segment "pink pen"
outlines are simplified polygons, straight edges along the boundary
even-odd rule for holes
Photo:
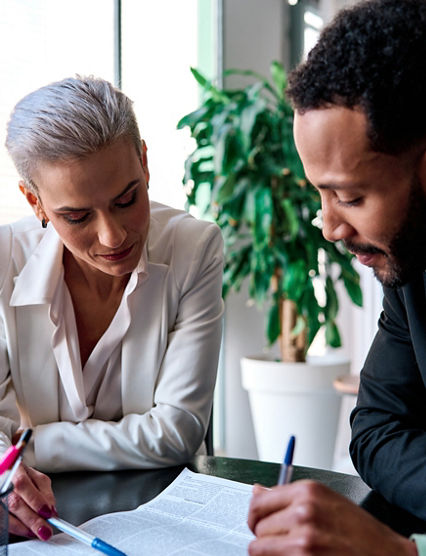
[[[18,441],[15,445],[10,446],[4,455],[0,463],[0,475],[2,474],[12,467],[15,462],[19,456],[22,450],[26,445],[31,437],[32,431],[31,429],[26,429],[21,435]]]

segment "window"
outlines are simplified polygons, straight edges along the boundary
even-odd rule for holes
[[[159,202],[179,208],[184,208],[185,198],[182,182],[185,159],[194,147],[187,130],[177,131],[176,126],[178,121],[185,114],[195,109],[198,103],[198,87],[190,71],[190,66],[197,67],[198,57],[198,0],[187,0],[181,3],[170,0],[142,1],[137,0],[122,0],[122,89],[133,101],[141,133],[148,146],[148,162],[150,170],[150,198]]]
[[[115,82],[115,61],[118,54],[115,33],[117,5],[121,5],[121,88],[133,101],[141,132],[148,145],[148,158],[151,175],[150,198],[183,209],[185,197],[181,182],[184,169],[184,160],[194,146],[187,130],[177,131],[176,124],[182,116],[197,107],[199,99],[198,87],[190,71],[190,66],[199,67],[198,60],[209,69],[206,58],[214,56],[211,41],[203,49],[199,47],[206,44],[206,35],[212,39],[213,33],[208,24],[212,22],[213,0],[188,0],[179,3],[171,0],[60,0],[0,0],[0,70],[2,78],[0,95],[0,224],[15,220],[32,212],[18,188],[18,176],[4,146],[7,121],[14,105],[26,94],[50,82],[78,74],[91,74]],[[203,34],[199,37],[198,30],[202,24]]]
[[[114,74],[114,4],[113,0],[78,0],[57,2],[57,0],[0,0],[0,72],[2,77],[0,91],[0,194],[2,200],[0,204],[0,224],[15,220],[25,214],[30,214],[31,210],[18,188],[18,176],[4,146],[7,121],[14,105],[26,94],[47,83],[80,73],[97,75],[112,81]]]
[[[324,23],[323,18],[319,11],[318,0],[287,0],[290,12],[290,57],[291,67],[296,66],[303,59],[305,59],[308,53],[316,43]]]
[[[323,20],[316,12],[315,8],[308,5],[304,12],[303,57],[306,58],[308,53],[315,45],[319,37],[320,32],[323,26]]]

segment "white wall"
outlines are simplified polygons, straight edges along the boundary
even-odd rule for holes
[[[247,289],[240,294],[232,294],[227,298],[222,360],[224,367],[224,395],[225,429],[224,448],[227,456],[256,459],[257,454],[247,394],[241,387],[239,360],[242,356],[261,352],[265,341],[263,315],[254,307],[247,308]],[[274,60],[286,61],[287,45],[286,41],[287,31],[287,6],[283,0],[223,0],[223,43],[224,69],[251,69],[268,77],[270,63]],[[232,86],[238,84],[233,77]]]
[[[226,301],[225,330],[222,355],[223,373],[221,390],[224,396],[224,437],[222,446],[227,456],[256,459],[257,453],[247,394],[241,387],[240,368],[240,357],[262,352],[265,344],[264,316],[257,308],[247,306],[247,288],[239,294],[231,294]],[[224,68],[251,69],[268,76],[270,62],[275,59],[283,61],[286,68],[288,60],[288,4],[283,0],[223,0],[223,21],[224,25],[223,46]],[[341,351],[349,356],[352,362],[352,373],[359,372],[375,331],[381,304],[381,288],[374,279],[370,270],[359,266],[365,301],[364,310],[354,308],[343,291],[340,297],[341,307],[339,322],[344,344]],[[338,441],[336,451],[338,466],[347,465],[347,450],[350,434],[348,417],[356,398],[346,398],[343,403]],[[329,21],[336,10],[347,4],[354,3],[350,0],[319,0],[325,21]],[[231,85],[238,85],[234,77]]]

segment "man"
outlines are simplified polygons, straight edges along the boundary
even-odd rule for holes
[[[362,478],[387,499],[426,520],[426,275],[426,0],[368,0],[342,12],[324,32],[306,61],[291,74],[288,94],[295,107],[294,133],[296,144],[308,178],[321,194],[324,237],[331,241],[342,241],[361,263],[370,267],[384,286],[384,303],[378,331],[363,369],[357,405],[351,417],[352,429],[351,456]],[[250,554],[387,554],[426,554],[426,538],[417,538],[416,544],[396,534],[353,504],[322,486],[307,482],[266,490],[255,488],[249,516],[249,525],[258,537],[250,546]]]

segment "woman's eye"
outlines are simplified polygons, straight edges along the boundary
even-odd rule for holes
[[[135,188],[134,190],[127,193],[121,197],[119,202],[116,202],[116,206],[120,208],[125,208],[131,205],[135,202],[137,194],[137,190]]]
[[[362,201],[362,197],[360,197],[347,201],[338,199],[338,204],[341,205],[348,207],[351,207],[359,205]]]
[[[68,223],[73,224],[78,224],[83,222],[88,218],[89,214],[90,213],[68,213],[63,215],[63,217]]]

